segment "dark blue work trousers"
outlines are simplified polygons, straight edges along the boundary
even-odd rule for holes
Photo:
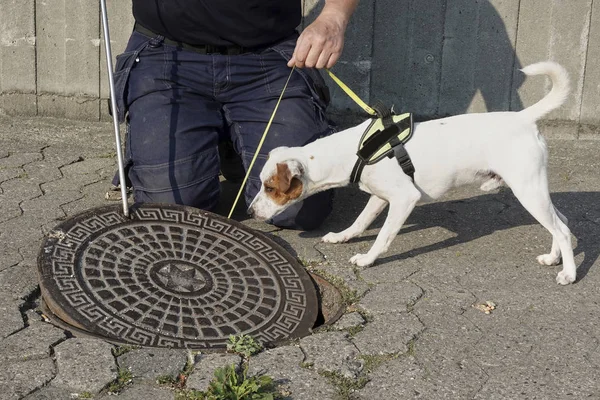
[[[115,81],[118,112],[121,123],[127,120],[126,175],[133,189],[135,202],[177,203],[212,211],[216,205],[220,194],[219,173],[220,167],[218,144],[220,139],[230,138],[246,169],[249,165],[290,72],[286,64],[294,49],[296,36],[261,51],[236,55],[204,54],[165,43],[162,36],[149,37],[134,30],[124,53],[116,57]],[[297,69],[292,76],[262,148],[253,168],[245,189],[245,199],[248,205],[260,189],[259,174],[270,150],[279,146],[300,146],[332,133],[334,129],[324,114],[328,99],[328,90],[317,70]],[[277,226],[306,230],[317,228],[331,211],[332,191],[317,194],[291,207],[271,222]]]

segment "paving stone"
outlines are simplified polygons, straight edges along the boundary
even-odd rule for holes
[[[381,264],[376,264],[361,271],[360,275],[367,283],[393,283],[405,281],[407,277],[411,276],[416,272],[423,268],[423,260],[417,257],[408,257],[396,262],[385,262]],[[397,240],[401,240],[399,237]]]
[[[53,383],[57,386],[67,388],[79,393],[84,392],[97,393],[104,387],[116,378],[117,374],[117,370],[114,358],[111,352],[113,346],[103,341],[96,339],[73,338],[61,343],[54,348],[55,352],[58,373]]]
[[[111,395],[103,395],[96,398],[110,400],[114,399],[123,400],[173,400],[175,397],[175,393],[171,390],[150,385],[144,384],[134,384],[126,389],[117,396]]]
[[[329,332],[325,333],[312,335],[301,339],[300,346],[306,356],[304,363],[312,365],[312,368],[318,371],[326,371],[341,375],[347,378],[352,379],[357,378],[363,368],[363,362],[358,358],[359,353],[356,347],[348,339],[347,334],[340,332]]]
[[[600,375],[597,369],[585,368],[586,373],[584,377],[578,376],[577,383],[573,382],[573,377],[577,376],[582,369],[572,368],[565,364],[558,366],[551,362],[549,364],[513,366],[495,369],[488,371],[489,377],[472,399],[479,400],[526,399],[595,399],[599,397],[598,382]]]
[[[399,358],[386,362],[369,375],[370,381],[359,392],[356,397],[361,400],[384,399],[469,399],[473,397],[484,381],[481,371],[471,362],[453,363],[453,374],[446,370],[447,375],[431,371],[420,366],[416,359],[412,357],[399,357]],[[457,373],[461,375],[461,379],[457,379]]]
[[[201,354],[196,357],[193,371],[188,378],[186,386],[188,388],[203,391],[207,390],[211,380],[214,378],[214,372],[216,369],[225,367],[234,364],[238,368],[240,367],[241,359],[238,355],[230,354]]]
[[[360,313],[356,312],[352,312],[343,315],[333,326],[335,329],[342,330],[346,330],[352,328],[358,327],[364,325],[366,321]]]
[[[12,363],[3,363],[0,369],[0,400],[7,400],[20,399],[51,381],[55,374],[55,366],[53,362],[50,358]]]
[[[13,196],[6,194],[0,194],[0,223],[19,217],[23,213],[19,205],[20,200],[13,200]],[[0,260],[0,263],[4,264],[4,261]],[[0,193],[2,190],[0,187]]]
[[[186,364],[187,360],[187,350],[178,350],[159,348],[144,348],[132,350],[119,357],[117,361],[120,368],[126,368],[130,370],[133,375],[134,379],[145,380],[156,380],[157,377],[166,376],[171,376],[175,377],[182,371]]]
[[[25,244],[25,245],[19,247],[19,253],[23,260],[14,268],[28,268],[31,266],[36,266],[32,269],[37,269],[37,259],[39,255],[42,240],[41,236],[29,245]]]
[[[53,181],[59,179],[63,176],[59,168],[64,164],[60,163],[56,163],[46,159],[23,166],[22,168],[30,179],[40,184]]]
[[[416,303],[423,294],[423,290],[414,284],[409,282],[401,282],[399,283],[386,283],[379,284],[370,290],[360,301],[358,306],[369,314],[373,315],[385,313],[394,313],[407,312],[407,307]]]
[[[271,376],[282,391],[288,394],[289,398],[296,400],[331,400],[338,399],[338,395],[336,390],[325,378],[321,376],[315,371],[300,367],[304,359],[304,354],[300,348],[293,346],[285,346],[262,352],[250,359],[248,373],[250,376],[257,375],[266,375]]]
[[[19,201],[21,203],[25,200],[33,199],[42,195],[43,193],[39,186],[39,184],[29,179],[25,173],[20,175],[20,176],[2,183],[3,195]]]
[[[73,174],[48,182],[41,184],[42,189],[46,195],[62,194],[63,191],[80,193],[81,190],[86,186],[97,182],[101,180],[101,178],[95,171],[91,171],[86,174]]]
[[[26,264],[22,262],[17,265],[0,272],[0,293],[4,299],[21,300],[33,293],[38,289],[37,274],[37,270],[34,264]]]
[[[7,181],[17,178],[17,177],[22,175],[26,172],[23,168],[19,167],[4,167],[0,166],[0,187]]]
[[[0,297],[0,340],[17,331],[25,326],[22,315],[19,308],[22,302],[9,298]]]
[[[2,248],[0,251],[0,271],[4,270],[8,268],[16,265],[22,261],[22,257],[19,253],[18,248]],[[1,230],[1,223],[0,228]]]
[[[406,353],[408,350],[407,344],[423,331],[424,327],[417,317],[411,314],[401,313],[391,314],[393,313],[376,315],[373,320],[366,324],[365,328],[354,336],[353,341],[356,346],[362,354],[375,355]]]
[[[14,153],[7,157],[0,158],[0,168],[10,168],[19,167],[42,159],[42,154],[39,152],[29,152],[25,153],[19,152],[21,153]]]
[[[14,334],[0,342],[0,362],[28,361],[28,360],[44,358],[50,356],[50,347],[57,343],[65,338],[64,332],[47,323],[39,322],[33,322],[26,328]]]
[[[67,400],[74,399],[77,394],[64,388],[60,388],[53,386],[51,382],[49,385],[40,388],[24,398],[24,400]]]
[[[326,262],[326,263],[319,265],[316,272],[334,284],[336,284],[336,280],[341,281],[346,288],[355,293],[357,297],[361,297],[370,290],[368,283],[361,279],[358,279],[350,263],[342,264],[335,262]]]
[[[62,167],[61,170],[66,179],[71,175],[76,176],[80,176],[97,175],[96,171],[100,170],[107,167],[107,165],[113,165],[113,161],[112,158],[101,158],[98,157],[94,158],[86,158],[79,162],[69,164]]]
[[[38,222],[38,226],[57,219],[65,217],[65,213],[61,209],[62,205],[78,199],[84,196],[76,189],[71,187],[63,191],[59,191],[22,202],[21,207],[24,212],[24,217],[29,218],[33,218]]]

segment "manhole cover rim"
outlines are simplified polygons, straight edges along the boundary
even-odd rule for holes
[[[120,216],[119,224],[133,223],[141,221],[138,217],[138,211],[142,212],[146,210],[164,210],[181,212],[192,217],[202,217],[209,221],[213,221],[227,225],[228,230],[236,229],[261,241],[285,261],[296,274],[295,278],[303,285],[302,290],[306,298],[306,306],[303,317],[296,327],[289,335],[267,343],[275,345],[279,342],[308,335],[311,331],[317,318],[318,310],[317,290],[308,272],[299,262],[280,245],[263,233],[246,226],[241,223],[210,212],[187,206],[151,203],[135,204],[131,207],[131,218],[125,217],[120,209],[119,205],[107,205],[78,213],[61,222],[43,239],[38,258],[38,272],[43,296],[47,303],[48,307],[62,322],[87,331],[93,336],[99,333],[85,328],[85,322],[69,302],[63,297],[53,277],[52,268],[53,251],[47,251],[54,248],[79,221],[108,213],[115,213]],[[123,338],[119,336],[102,334],[110,339],[123,342]],[[220,347],[224,346],[208,340],[206,348]],[[164,334],[167,339],[188,341],[184,338]],[[77,269],[78,260],[74,260],[73,269]],[[277,322],[278,315],[268,317]],[[265,264],[269,262],[261,255],[260,256]],[[280,280],[283,280],[272,270],[273,274]],[[281,299],[282,303],[289,299]],[[186,225],[194,226],[187,222]]]

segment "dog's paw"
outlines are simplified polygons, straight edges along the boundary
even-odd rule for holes
[[[556,278],[556,282],[561,285],[566,285],[572,283],[576,280],[576,274],[570,274],[564,271],[564,270],[560,272],[559,272]]]
[[[537,260],[541,265],[550,266],[558,265],[561,261],[561,257],[560,256],[556,257],[550,254],[543,254],[545,255],[541,255],[536,258]]]
[[[357,254],[350,259],[350,263],[351,263],[360,267],[365,267],[373,264],[376,258],[368,255],[369,254]]]
[[[331,232],[322,237],[322,242],[329,243],[343,243],[349,240],[349,237],[340,232],[340,233]]]

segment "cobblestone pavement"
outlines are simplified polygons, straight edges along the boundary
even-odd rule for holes
[[[335,212],[319,232],[282,231],[250,220],[244,223],[269,233],[310,268],[320,272],[341,288],[347,303],[346,313],[335,325],[293,343],[254,355],[247,361],[248,375],[265,374],[274,378],[284,399],[600,399],[600,261],[600,141],[551,139],[549,177],[555,205],[569,218],[578,267],[578,283],[565,287],[556,285],[554,277],[560,268],[537,265],[535,257],[550,250],[551,236],[526,213],[508,190],[485,194],[474,188],[460,189],[444,200],[417,208],[387,254],[373,268],[355,269],[346,260],[370,247],[382,219],[360,238],[344,245],[323,244],[318,241],[325,232],[345,228],[365,204],[366,196],[351,188],[337,191]],[[154,399],[193,398],[191,389],[205,390],[216,368],[232,364],[240,367],[247,362],[232,354],[200,354],[171,350],[116,347],[98,339],[76,337],[44,321],[38,311],[37,256],[42,237],[61,220],[78,212],[108,203],[104,196],[116,167],[111,124],[79,123],[48,119],[16,119],[0,116],[0,399],[35,399],[108,398],[112,390],[122,399]],[[185,388],[176,395],[172,378],[183,372],[188,375]],[[497,306],[489,315],[473,306],[490,300]],[[224,211],[231,202],[233,188],[224,183]]]

